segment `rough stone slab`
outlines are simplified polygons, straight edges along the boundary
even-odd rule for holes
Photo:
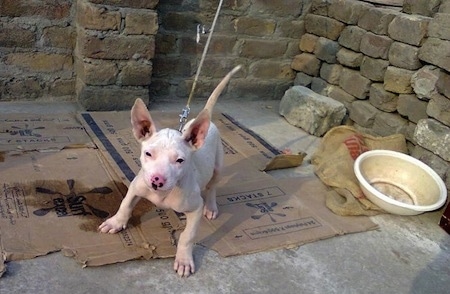
[[[86,62],[77,58],[76,64],[77,72],[77,78],[84,82],[85,84],[98,86],[105,85],[111,85],[116,83],[117,77],[119,70],[116,62],[111,61],[107,60],[91,60],[90,62]]]
[[[389,61],[382,59],[373,58],[366,56],[364,56],[360,68],[361,75],[373,81],[377,81],[380,82],[384,81],[385,71],[386,73],[387,68],[389,65]]]
[[[126,14],[125,19],[125,24],[124,33],[130,35],[138,35],[142,34],[149,35],[155,35],[158,30],[158,16],[156,12],[151,10],[139,10],[138,12],[134,11],[130,11]]]
[[[448,126],[450,126],[450,99],[449,99],[444,96],[437,94],[435,94],[429,102],[427,108],[426,112],[429,116],[434,118],[440,122]]]
[[[147,61],[136,61],[128,61],[122,68],[118,77],[118,84],[125,86],[141,86],[150,85],[151,81],[152,71],[152,66],[151,62]]]
[[[341,0],[339,1],[333,1],[330,5],[328,11],[328,15],[334,18],[347,24],[357,24],[360,17],[364,12],[373,6],[367,3],[351,0]]]
[[[338,64],[333,64],[323,63],[320,70],[320,77],[326,81],[331,84],[338,85],[342,72],[342,65]]]
[[[428,117],[427,113],[427,107],[428,103],[417,98],[417,96],[413,94],[400,94],[398,98],[397,109],[398,113],[408,118],[411,122],[418,123],[419,120],[424,119]]]
[[[343,68],[342,73],[341,80],[340,78],[339,86],[348,93],[360,99],[366,99],[370,88],[371,82],[370,80],[360,74],[360,72],[352,69]]]
[[[373,127],[373,131],[377,134],[381,136],[387,136],[395,134],[402,134],[406,136],[408,132],[408,128],[409,124],[407,120],[401,117],[397,114],[392,113],[380,112],[376,117],[374,121]]]
[[[397,110],[398,99],[398,95],[385,90],[383,84],[379,83],[373,83],[370,88],[369,97],[369,101],[372,105],[381,110],[387,112],[393,112]]]
[[[449,14],[440,13],[436,13],[438,14],[435,14],[432,20],[430,21],[428,31],[428,36],[448,40],[450,40],[450,19]]]
[[[447,73],[443,71],[441,71],[439,77],[439,78],[436,84],[437,91],[448,98],[450,98],[450,74]]]
[[[328,14],[328,8],[330,4],[330,0],[312,0],[311,3],[310,9],[310,13],[323,16],[327,16]]]
[[[416,15],[398,14],[390,24],[388,29],[388,33],[391,38],[397,41],[417,46],[422,44],[423,41],[426,36],[428,27],[428,23],[432,18]]]
[[[442,179],[445,179],[446,174],[450,167],[448,162],[444,160],[440,157],[436,155],[424,148],[420,146],[416,145],[411,154],[415,158],[420,160],[431,167]]]
[[[385,73],[384,84],[385,90],[401,94],[408,94],[413,92],[411,84],[411,78],[414,73],[414,71],[404,69],[391,66],[388,67]]]
[[[394,66],[411,70],[415,70],[421,67],[422,64],[418,57],[419,47],[413,46],[399,42],[395,42],[391,44],[388,58],[390,63]]]
[[[252,17],[242,16],[244,17],[239,17],[234,20],[234,25],[235,29],[238,34],[245,34],[255,36],[268,36],[272,35],[275,31],[277,24],[275,20],[268,18],[264,18],[266,19]],[[174,14],[173,18],[173,22],[179,22],[180,16],[173,13]],[[191,20],[188,18],[185,22],[195,23],[198,20]],[[182,27],[180,26],[187,27],[186,23],[182,23],[177,29],[182,29]]]
[[[430,100],[433,95],[437,93],[436,86],[437,81],[439,77],[440,71],[438,67],[428,65],[423,67],[412,75],[411,80],[411,85],[418,98],[426,101]]]
[[[89,32],[78,35],[77,44],[78,42],[79,52],[82,56],[97,59],[120,59],[127,60],[132,58],[138,54],[141,58],[150,59],[154,58],[155,44],[154,36],[142,35],[109,35],[103,38]]]
[[[339,44],[342,46],[352,50],[355,51],[359,52],[360,50],[360,46],[362,37],[367,33],[367,31],[357,26],[348,26],[343,29],[343,30],[338,40]]]
[[[450,54],[447,53],[450,52],[450,41],[448,41],[430,37],[427,39],[419,50],[419,59],[440,67],[450,72]]]
[[[362,37],[360,47],[361,52],[369,56],[374,58],[378,58],[387,59],[390,47],[394,40],[386,36],[379,35],[369,32],[368,32]]]
[[[295,86],[287,90],[281,101],[279,111],[280,115],[284,116],[288,122],[303,129],[313,135],[321,136],[334,126],[340,125],[346,113],[345,106],[341,103],[328,97],[320,95],[305,87],[299,86]]]
[[[444,125],[437,121],[433,119],[423,119],[418,122],[414,135],[414,138],[418,145],[430,151],[439,156],[446,161],[450,161],[450,127]]]
[[[239,55],[243,57],[249,58],[262,59],[273,57],[278,57],[283,56],[286,51],[287,47],[287,41],[275,40],[253,39],[247,38],[249,39],[243,39]],[[265,50],[261,50],[262,47]]]
[[[111,30],[118,30],[120,26],[121,20],[121,15],[119,11],[110,11],[102,7],[91,4],[89,1],[77,1],[77,25],[84,28],[89,29],[100,30],[104,31]]]
[[[345,26],[343,23],[338,21],[334,19],[323,16],[311,14],[308,14],[305,18],[305,28],[308,33],[327,38],[333,40],[337,40],[339,37],[341,32]]]
[[[443,0],[441,4],[440,2],[439,12],[441,13],[445,13],[450,14],[450,1],[448,0]],[[440,1],[438,0],[433,0],[436,1]],[[411,1],[413,0],[409,0],[407,1]],[[421,0],[423,1],[425,0]]]
[[[306,74],[302,72],[297,72],[296,76],[294,80],[294,85],[297,86],[305,86],[305,87],[310,85],[312,81],[313,77]]]
[[[302,53],[300,54],[295,56],[291,64],[292,69],[305,73],[312,76],[317,76],[319,72],[320,66],[320,60],[313,55],[314,54],[306,53]]]
[[[345,48],[341,48],[337,53],[336,58],[337,56],[337,61],[341,64],[352,68],[356,68],[360,67],[364,56],[362,53],[356,52],[353,51]]]
[[[336,63],[336,55],[340,48],[340,46],[338,42],[322,37],[320,37],[317,42],[315,48],[314,53],[317,58],[323,61],[330,63]]]
[[[357,98],[349,94],[339,87],[337,86],[330,86],[328,90],[328,92],[327,96],[332,98],[344,104],[347,109],[350,109],[351,105]]]
[[[134,8],[141,9],[139,8],[150,9],[154,9],[157,5],[159,2],[159,0],[147,0],[143,1],[129,0],[119,0],[121,1],[115,0],[89,0],[90,2],[98,4],[117,6],[122,7]]]
[[[374,7],[365,11],[361,16],[358,22],[358,26],[373,33],[383,35],[387,35],[389,25],[394,18],[398,14],[399,13],[391,9],[387,9],[383,8]]]
[[[380,111],[372,105],[367,101],[357,100],[359,101],[354,101],[349,109],[349,118],[359,125],[366,128],[370,128],[374,125],[375,118]]]
[[[311,86],[311,90],[318,94],[325,96],[328,96],[329,91],[332,86],[331,84],[327,83],[328,82],[322,79],[323,78],[314,77],[312,80]]]
[[[306,33],[301,37],[299,45],[299,49],[304,52],[313,53],[318,39],[319,39],[319,37],[315,35]]]
[[[433,16],[437,11],[441,2],[441,0],[404,0],[403,7],[403,12],[410,14],[417,14],[425,16]]]

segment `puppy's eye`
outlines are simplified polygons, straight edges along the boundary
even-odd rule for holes
[[[152,154],[150,152],[146,151],[145,154],[147,157],[152,157]]]
[[[184,159],[180,158],[179,158],[175,161],[178,163],[183,163],[184,161]]]

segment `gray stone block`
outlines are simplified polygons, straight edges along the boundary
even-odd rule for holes
[[[340,78],[339,86],[348,93],[360,99],[366,99],[371,85],[371,81],[365,77],[361,75],[359,71],[343,68],[342,73],[341,80]]]
[[[397,114],[391,113],[381,112],[376,116],[373,127],[373,131],[377,134],[381,136],[387,136],[395,134],[400,134],[407,135],[408,127],[409,124],[407,120],[401,117]]]
[[[337,53],[337,59],[340,64],[353,68],[357,68],[361,66],[361,64],[364,55],[362,53],[356,52],[353,51],[345,48],[341,48]],[[384,72],[383,75],[384,77]]]
[[[450,41],[442,40],[437,38],[429,37],[424,43],[422,47],[419,50],[419,59],[440,67],[450,72],[450,55],[447,53],[450,52]]]
[[[418,122],[414,135],[414,138],[417,144],[439,156],[446,161],[450,161],[450,127],[444,125],[433,119],[423,119]]]
[[[429,116],[434,118],[444,124],[448,126],[450,126],[450,99],[449,99],[444,96],[437,94],[435,94],[429,102],[427,108],[426,112]]]
[[[294,86],[285,92],[285,94],[281,100],[279,110],[280,115],[284,116],[288,122],[303,129],[312,135],[321,136],[325,134],[332,127],[340,125],[346,113],[346,109],[343,104],[333,99],[316,93],[306,87],[298,86]]]
[[[356,123],[361,126],[367,128],[371,128],[373,125],[375,118],[380,111],[369,103],[368,101],[354,101],[351,105],[349,113],[350,119],[351,119]]]
[[[387,68],[389,65],[389,61],[383,59],[373,58],[366,56],[365,55],[361,63],[360,69],[361,75],[373,81],[377,81],[380,82],[384,81],[385,71],[386,73]]]
[[[335,63],[336,61],[336,55],[340,48],[340,45],[335,41],[322,37],[320,37],[317,42],[314,51],[315,56],[319,59],[328,63]]]
[[[400,94],[398,98],[397,109],[398,113],[403,116],[407,117],[411,122],[417,123],[419,120],[427,118],[428,116],[426,112],[427,110],[427,102],[419,100],[416,95],[412,94]]]
[[[389,52],[388,58],[390,63],[395,66],[398,67],[411,70],[415,70],[423,66],[418,57],[419,48],[417,47],[406,44],[399,42],[394,42],[391,46]]]
[[[369,94],[369,101],[372,105],[381,110],[387,112],[392,112],[396,111],[398,102],[398,95],[391,92],[385,90],[382,83],[372,83]]]
[[[351,49],[358,52],[360,51],[360,46],[362,37],[367,33],[367,31],[357,26],[348,26],[343,29],[343,30],[338,40],[339,44],[344,47]]]
[[[411,80],[411,85],[418,98],[426,101],[430,100],[433,95],[437,93],[436,84],[439,78],[440,69],[434,66],[427,65],[423,67],[412,75]]]

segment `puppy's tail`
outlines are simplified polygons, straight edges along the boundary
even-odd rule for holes
[[[222,80],[217,86],[212,93],[208,99],[204,108],[208,110],[210,116],[212,116],[212,112],[214,105],[215,105],[218,98],[229,81],[232,76],[238,71],[240,70],[242,66],[238,65],[238,66],[234,67]]]

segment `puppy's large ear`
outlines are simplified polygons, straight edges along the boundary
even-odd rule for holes
[[[203,145],[209,129],[211,119],[208,110],[204,108],[199,114],[192,123],[191,122],[183,132],[182,137],[196,149],[199,149]]]
[[[139,140],[150,136],[156,132],[156,129],[154,123],[144,102],[139,98],[137,98],[132,108],[131,113],[131,121],[133,133],[136,139]]]

